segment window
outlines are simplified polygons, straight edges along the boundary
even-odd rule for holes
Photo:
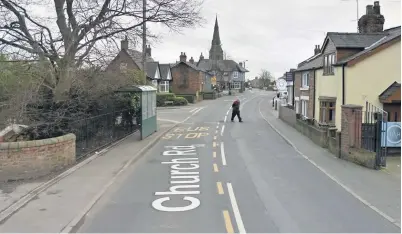
[[[307,117],[308,107],[308,101],[306,100],[301,100],[301,115],[305,117]]]
[[[324,56],[324,74],[326,75],[330,75],[334,74],[334,68],[333,64],[335,63],[335,53],[331,53],[333,54],[328,54]]]
[[[238,73],[239,72],[235,71],[233,73],[233,78],[238,78]]]
[[[159,91],[162,92],[166,93],[169,92],[169,81],[161,81],[159,85]]]
[[[120,63],[120,71],[122,72],[126,72],[127,70],[127,63]]]
[[[323,123],[330,124],[335,122],[335,117],[336,101],[330,100],[326,101],[320,101],[320,123]]]
[[[304,88],[308,88],[309,86],[309,72],[305,72],[304,74],[303,72],[302,79],[302,87]]]
[[[233,82],[230,84],[230,88],[233,89],[240,89],[241,87],[241,83],[239,82]]]

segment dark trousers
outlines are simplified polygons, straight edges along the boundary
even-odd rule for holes
[[[240,116],[240,110],[233,110],[232,113],[231,121],[233,121],[235,117],[236,116],[237,116],[239,121],[243,121],[242,120]]]

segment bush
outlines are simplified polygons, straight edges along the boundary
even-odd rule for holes
[[[195,95],[183,94],[179,94],[175,96],[180,97],[181,97],[185,98],[188,102],[189,103],[195,103]]]
[[[182,97],[176,97],[173,99],[174,105],[181,106],[188,105],[188,103],[187,99],[186,99]]]
[[[176,98],[175,94],[171,93],[157,93],[157,101],[156,99],[157,105],[158,107],[163,106],[165,105],[165,101],[174,101],[175,97]]]

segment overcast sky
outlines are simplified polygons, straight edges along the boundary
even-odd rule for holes
[[[201,28],[184,30],[181,34],[173,34],[153,26],[151,29],[162,33],[163,37],[159,42],[152,44],[152,55],[154,59],[163,63],[174,62],[179,59],[180,52],[186,52],[189,59],[192,55],[197,62],[201,52],[207,57],[211,43],[215,18],[217,13],[223,50],[234,60],[238,62],[247,60],[246,67],[250,72],[246,75],[247,79],[256,77],[262,69],[267,69],[277,78],[291,68],[296,68],[297,64],[313,55],[314,45],[318,44],[322,45],[324,39],[327,32],[357,32],[356,11],[356,0],[205,0],[202,13],[208,22]],[[380,0],[381,12],[385,18],[385,28],[399,26],[401,21],[401,0]],[[375,0],[359,0],[359,16],[365,14],[366,5],[373,4]]]

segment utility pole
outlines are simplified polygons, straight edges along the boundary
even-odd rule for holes
[[[146,82],[146,76],[147,78],[146,71],[146,51],[147,47],[146,42],[146,0],[143,0],[143,27],[142,44],[143,48],[142,49],[142,64],[144,76],[145,76],[144,79]]]
[[[359,0],[356,0],[357,12],[356,11],[357,16],[356,14],[357,19],[356,17],[357,29],[358,34],[359,32],[359,28],[358,24],[359,20]]]

